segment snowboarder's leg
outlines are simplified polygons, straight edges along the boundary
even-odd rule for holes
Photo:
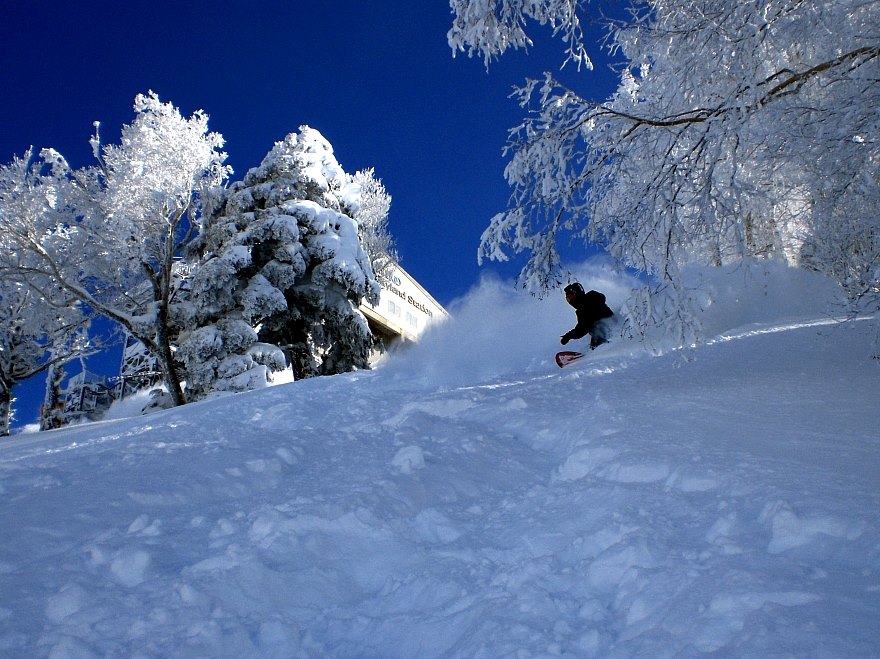
[[[590,332],[591,339],[590,348],[592,350],[601,345],[608,342],[607,337],[608,331],[609,329],[607,323],[603,320],[596,322]]]

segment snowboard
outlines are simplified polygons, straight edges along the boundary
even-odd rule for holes
[[[584,357],[584,353],[573,351],[563,351],[556,354],[555,358],[557,365],[561,368]]]

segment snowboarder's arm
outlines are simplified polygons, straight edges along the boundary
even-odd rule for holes
[[[577,323],[579,324],[562,336],[562,343],[565,344],[570,340],[582,338],[584,336],[588,333],[588,328],[581,323]]]

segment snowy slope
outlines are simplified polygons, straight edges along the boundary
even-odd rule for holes
[[[620,340],[563,371],[551,363],[557,339],[573,315],[555,302],[499,302],[490,283],[457,310],[458,325],[375,371],[299,382],[141,417],[16,438],[0,445],[0,654],[4,657],[176,656],[259,657],[571,657],[762,656],[859,657],[880,653],[880,408],[877,397],[880,368],[867,357],[872,322],[839,325],[816,313],[731,326],[686,362],[674,351],[658,356]],[[531,347],[503,362],[488,346],[530,342]]]

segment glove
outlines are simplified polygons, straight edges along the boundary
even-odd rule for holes
[[[562,345],[566,345],[569,341],[570,340],[567,335],[563,335],[561,338],[561,343]]]

